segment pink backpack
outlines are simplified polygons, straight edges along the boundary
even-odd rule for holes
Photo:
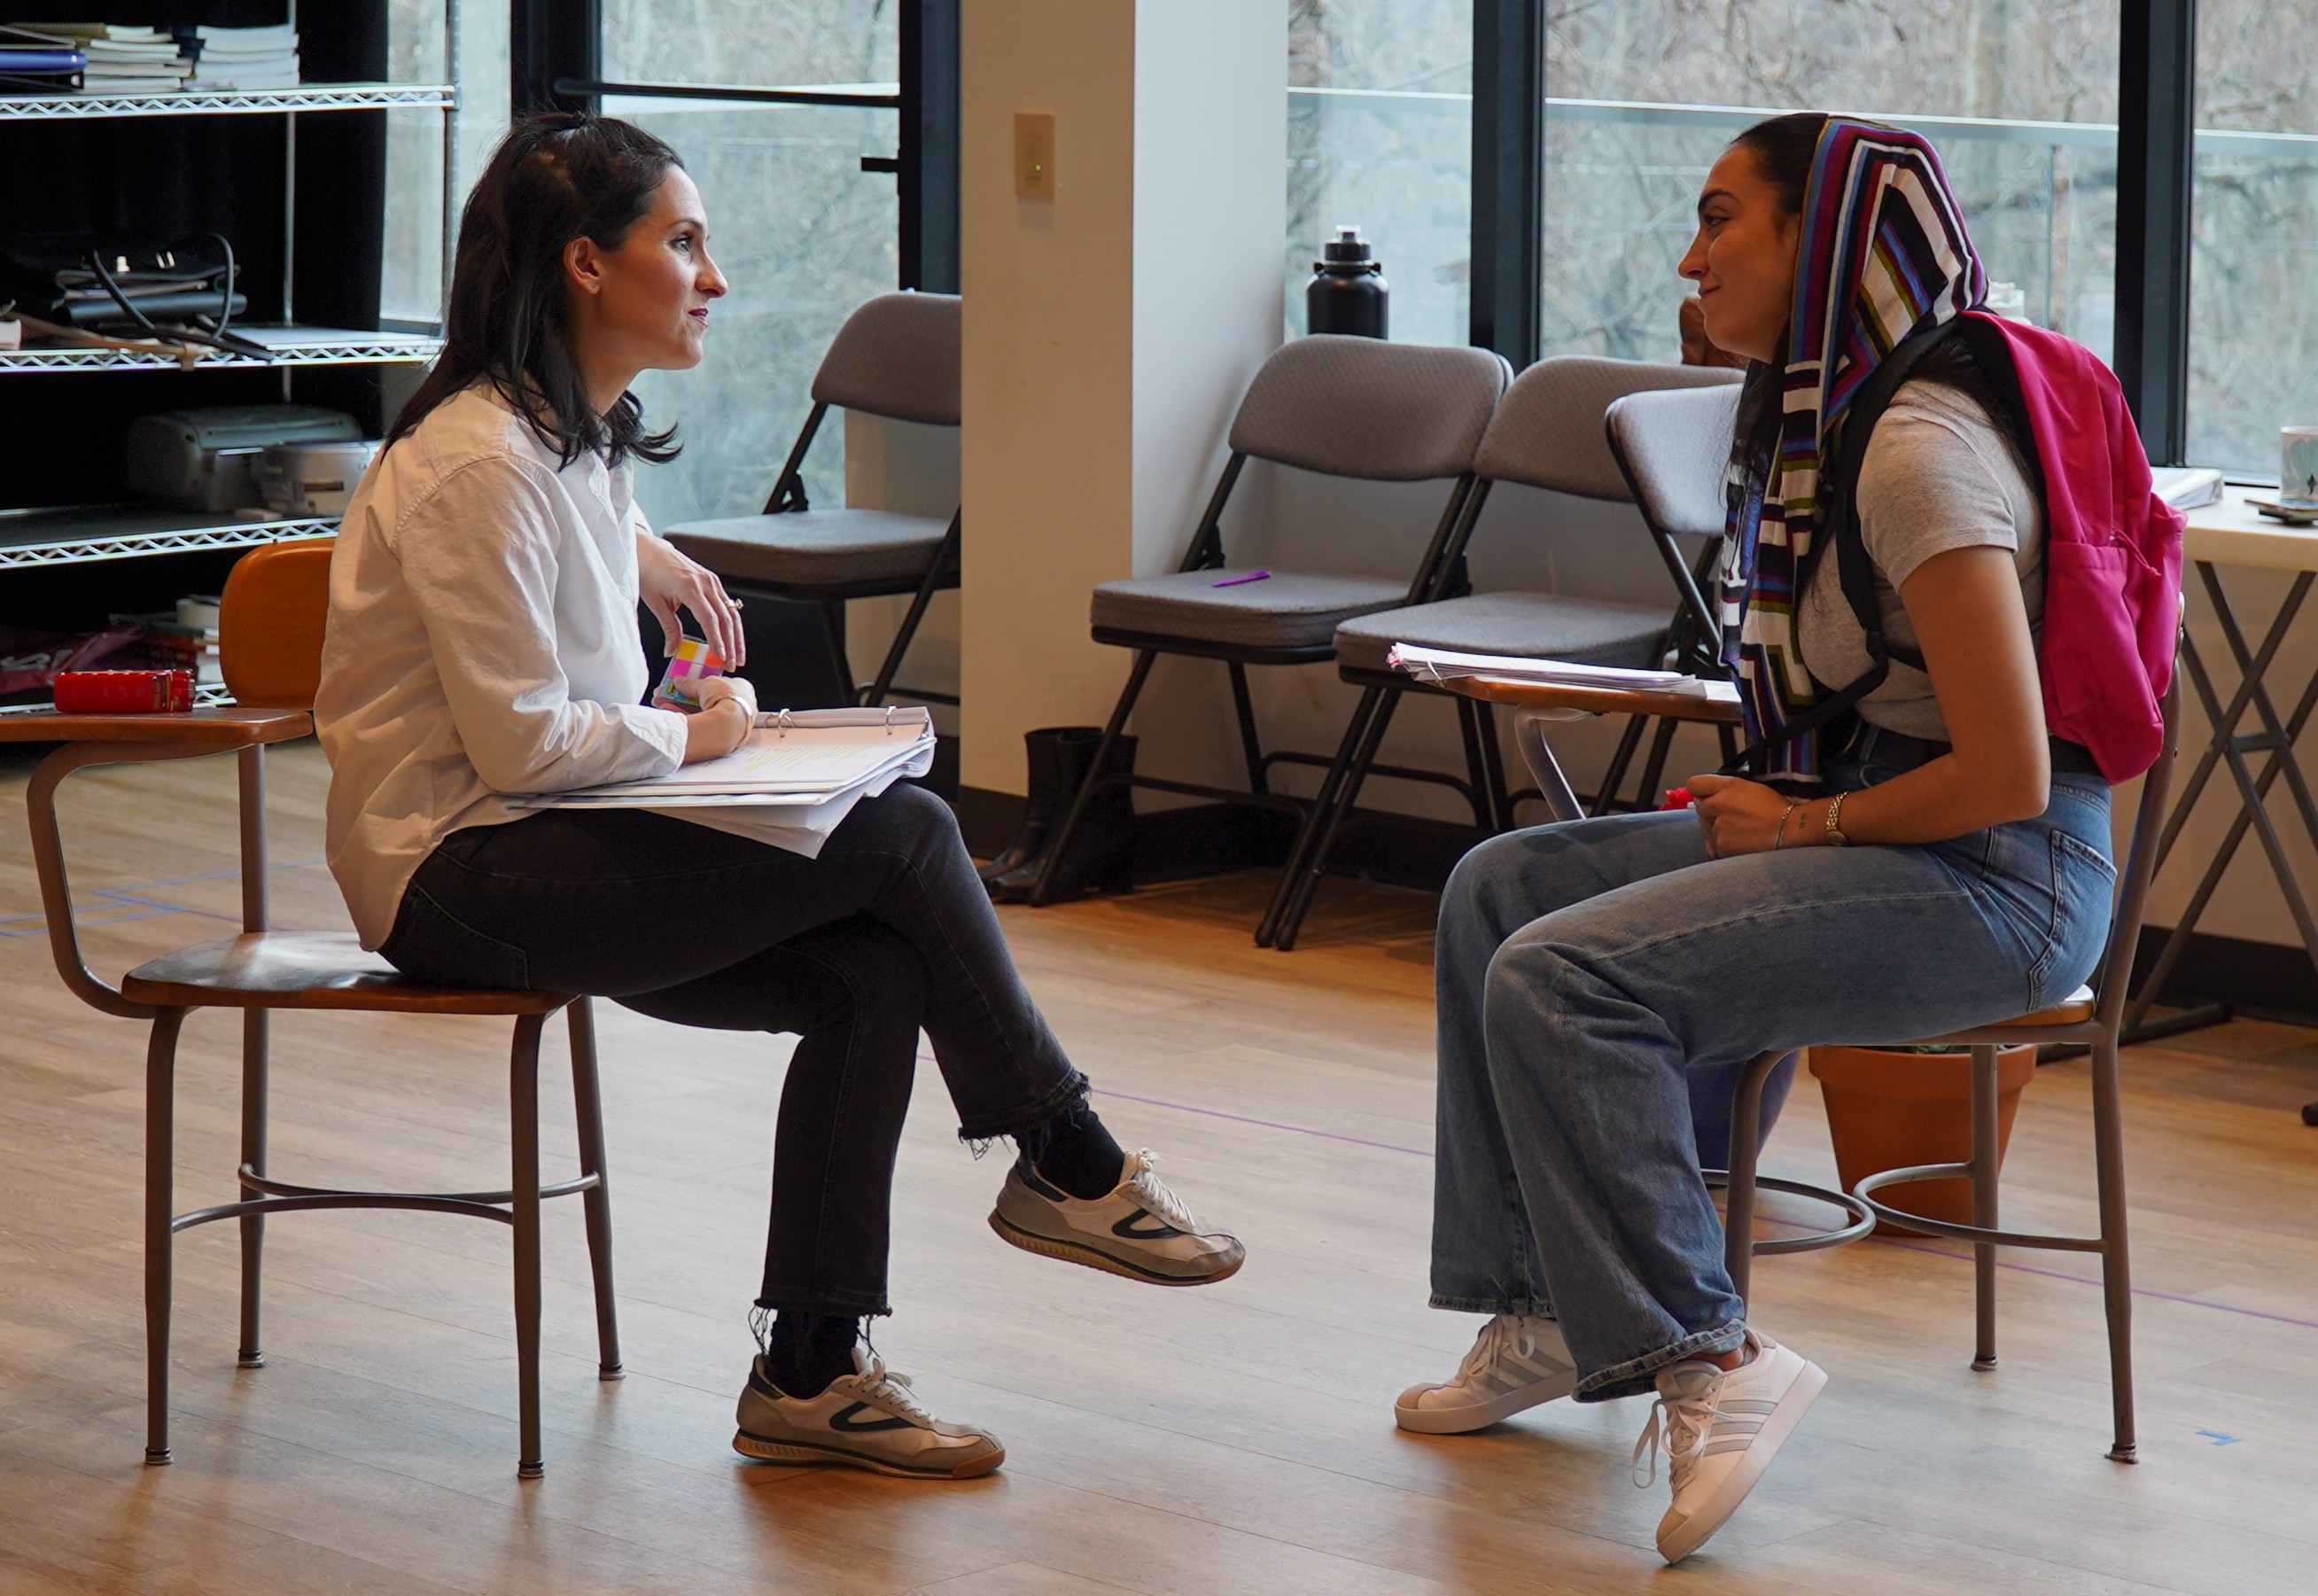
[[[2055,333],[1975,310],[1906,341],[1882,363],[1849,410],[1838,481],[1845,509],[1837,540],[1846,596],[1868,635],[1872,672],[1836,696],[1853,703],[1883,678],[1888,656],[1922,664],[1882,640],[1852,492],[1873,426],[1922,353],[1948,338],[1963,338],[2028,451],[2046,517],[2045,589],[2039,655],[2048,734],[2084,746],[2111,785],[2131,780],[2153,765],[2164,738],[2161,703],[2171,682],[2179,618],[2183,517],[2154,494],[2149,461],[2115,374],[2083,346]]]

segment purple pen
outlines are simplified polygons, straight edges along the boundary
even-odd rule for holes
[[[1268,579],[1271,574],[1267,569],[1230,577],[1212,582],[1211,587],[1219,588],[1243,584]]]

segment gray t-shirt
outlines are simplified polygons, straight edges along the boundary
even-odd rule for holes
[[[1915,650],[1919,639],[1897,591],[1926,560],[1951,549],[1990,545],[2013,550],[2033,635],[2041,623],[2044,534],[2042,507],[2008,433],[1975,401],[1946,385],[1914,380],[1900,386],[1868,443],[1857,489],[1860,527],[1874,572],[1874,589],[1887,641]],[[1870,669],[1864,633],[1843,594],[1832,546],[1827,547],[1804,593],[1796,632],[1804,664],[1829,690],[1846,686]],[[1886,680],[1862,701],[1857,711],[1867,723],[1902,734],[1945,742],[1948,735],[1928,674],[1893,660]]]

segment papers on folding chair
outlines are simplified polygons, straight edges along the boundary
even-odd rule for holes
[[[1595,666],[1568,662],[1470,654],[1398,643],[1388,652],[1391,665],[1422,681],[1438,681],[1470,677],[1611,690],[1655,692],[1735,703],[1738,696],[1733,683],[1692,677],[1674,672]]]
[[[759,716],[748,741],[732,754],[681,768],[664,777],[524,798],[517,802],[524,808],[638,808],[670,816],[813,856],[858,801],[882,793],[895,781],[930,771],[937,744],[929,713],[923,708],[782,711]]]

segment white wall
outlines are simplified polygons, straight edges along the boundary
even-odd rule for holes
[[[1087,594],[1098,582],[1172,565],[1245,380],[1279,338],[1278,257],[1284,230],[1285,12],[1232,0],[976,0],[965,9],[962,60],[961,242],[965,335],[964,416],[963,780],[995,791],[1023,790],[1021,733],[1042,725],[1101,722],[1121,685],[1128,660],[1087,636]],[[1055,199],[1018,199],[1011,185],[1012,117],[1022,110],[1056,116]]]

